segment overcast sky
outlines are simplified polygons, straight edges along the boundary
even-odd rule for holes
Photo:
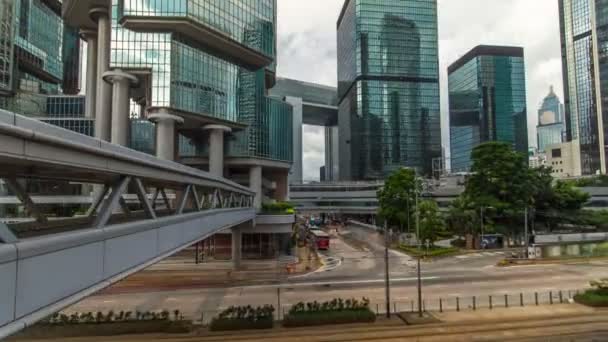
[[[446,149],[449,145],[447,114],[448,107],[447,84],[447,66],[475,46],[481,44],[512,45],[523,46],[525,51],[528,92],[527,96],[530,145],[536,145],[537,110],[542,100],[548,93],[549,86],[553,84],[563,103],[558,8],[556,0],[439,0],[439,40],[442,100],[442,117],[443,143]],[[278,76],[335,86],[337,81],[336,38],[336,23],[344,0],[278,0],[279,49]],[[322,129],[305,126],[304,131],[304,178],[308,180],[318,179],[320,166],[324,165],[324,141]]]

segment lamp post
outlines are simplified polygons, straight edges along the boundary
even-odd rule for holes
[[[483,243],[484,235],[484,208],[482,205],[480,208],[481,227],[481,243]],[[483,247],[480,243],[480,245],[482,248],[483,250]]]

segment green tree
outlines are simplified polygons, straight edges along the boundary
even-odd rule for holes
[[[572,183],[560,181],[557,181],[553,188],[554,194],[552,206],[553,208],[561,211],[566,210],[581,210],[584,204],[589,201],[590,197],[588,194],[575,187]]]
[[[387,219],[390,224],[397,225],[403,230],[404,226],[411,222],[411,213],[414,206],[416,188],[420,189],[420,185],[416,177],[415,171],[411,169],[403,168],[394,172],[385,182],[384,186],[378,191],[377,195],[379,203],[379,215]]]
[[[472,234],[480,228],[479,218],[480,220],[479,212],[465,196],[461,196],[451,203],[446,218],[447,227],[452,234],[457,236],[464,237],[468,234]]]
[[[477,207],[493,207],[502,214],[511,214],[516,211],[520,211],[532,202],[534,193],[533,179],[531,170],[529,169],[526,155],[513,150],[509,144],[501,142],[489,142],[477,146],[472,153],[472,174],[466,183],[465,196],[473,200]]]
[[[420,240],[424,243],[428,242],[431,246],[438,240],[448,236],[447,232],[445,228],[445,224],[440,212],[438,205],[435,201],[426,200],[419,203],[418,208],[419,212]]]

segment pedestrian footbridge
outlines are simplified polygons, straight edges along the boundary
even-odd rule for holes
[[[232,182],[189,167],[98,140],[5,111],[0,111],[0,188],[18,198],[28,215],[28,219],[19,218],[11,221],[4,212],[0,226],[0,339],[9,335],[107,286],[221,230],[256,220],[252,192],[247,188]],[[51,216],[29,191],[36,182],[51,183],[89,184],[94,195],[92,203],[86,212],[67,217]],[[137,200],[125,201],[128,195]]]

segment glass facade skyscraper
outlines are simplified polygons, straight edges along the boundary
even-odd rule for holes
[[[518,47],[478,46],[448,67],[450,116],[451,168],[453,172],[467,172],[471,166],[471,152],[479,144],[489,141],[501,141],[511,143],[516,151],[528,154],[528,142],[525,74],[523,49]]]
[[[61,8],[56,3],[38,0],[0,1],[0,107],[21,114],[40,117],[46,116],[47,95],[76,94],[80,91],[80,39],[77,30],[64,25],[61,15]]]
[[[433,158],[441,156],[437,5],[437,0],[346,0],[338,22],[338,85],[340,144],[340,179],[348,180],[383,179],[395,170],[404,167],[411,167],[425,174],[431,174]]]
[[[565,100],[567,140],[573,142],[577,151],[576,155],[580,155],[580,168],[582,175],[591,175],[599,172],[606,173],[606,153],[605,142],[607,133],[605,123],[608,117],[608,0],[560,0],[559,2]]]
[[[539,110],[538,117],[537,135],[538,137],[538,150],[544,152],[547,145],[559,144],[563,142],[566,131],[564,121],[564,108],[559,98],[551,87],[549,94],[545,98]]]
[[[276,41],[276,0],[197,0],[159,1],[113,0],[112,13],[112,43],[111,66],[131,70],[150,70],[146,107],[166,107],[204,122],[220,123],[238,129],[231,138],[227,139],[226,147],[229,157],[249,157],[292,162],[291,144],[292,134],[286,127],[291,127],[292,112],[290,106],[284,102],[266,97],[266,90],[273,84]],[[239,44],[241,48],[269,59],[271,63],[264,67],[256,67],[226,52],[229,48],[220,51],[216,49],[211,41],[200,42],[207,37],[193,37],[188,31],[164,26],[168,17],[184,19],[201,28],[215,31]],[[208,153],[200,125],[196,128],[184,127],[179,149],[186,155],[204,156]],[[154,25],[154,30],[147,28]]]

